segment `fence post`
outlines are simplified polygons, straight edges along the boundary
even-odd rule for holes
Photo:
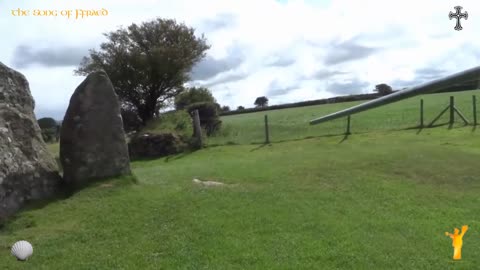
[[[423,128],[424,126],[424,101],[422,98],[420,101],[420,128]]]
[[[450,125],[453,125],[455,120],[454,119],[454,111],[455,113],[454,107],[455,109],[454,104],[454,96],[450,96]]]
[[[473,125],[476,126],[477,124],[477,119],[476,104],[476,96],[474,95],[472,96],[473,114]]]
[[[350,135],[351,134],[350,130],[351,122],[351,115],[348,115],[347,120],[347,126],[346,135]]]
[[[198,110],[194,110],[193,113],[194,131],[194,136],[196,139],[196,143],[198,148],[202,148],[203,144],[202,137],[202,132],[201,127],[199,114]]]
[[[268,115],[266,115],[264,116],[265,128],[265,143],[268,144],[270,143],[269,136],[269,132],[268,119]]]

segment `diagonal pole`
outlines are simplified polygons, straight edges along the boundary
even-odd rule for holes
[[[450,106],[448,106],[432,121],[428,126],[428,127],[432,127],[436,121],[441,118],[441,115],[442,117],[444,113],[450,109]]]
[[[454,105],[454,110],[460,117],[463,121],[464,121],[465,125],[469,125],[469,123],[465,116],[459,111],[461,110],[458,110]]]

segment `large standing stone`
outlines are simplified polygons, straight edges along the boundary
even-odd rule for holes
[[[128,149],[121,116],[119,102],[111,82],[105,72],[99,71],[91,74],[78,86],[72,96],[61,128],[60,141],[60,159],[63,167],[64,179],[68,186],[75,188],[82,186],[93,180],[121,175],[130,174]]]
[[[13,214],[27,201],[47,198],[55,194],[61,182],[56,163],[48,151],[42,138],[40,129],[34,114],[34,101],[31,95],[28,82],[24,76],[18,72],[9,68],[0,62],[0,224],[7,217]]]

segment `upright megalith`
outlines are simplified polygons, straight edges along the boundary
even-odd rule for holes
[[[6,66],[0,62],[0,224],[7,217],[15,213],[27,201],[47,198],[55,195],[61,183],[61,178],[58,172],[58,166],[48,151],[42,137],[41,132],[34,114],[34,101],[30,91],[28,82],[22,74]]]
[[[77,188],[86,184],[93,180],[128,174],[130,174],[129,156],[127,143],[120,111],[120,106],[112,84],[107,74],[101,70],[90,74],[77,88],[70,99],[70,103],[63,121],[60,133],[60,158],[63,169],[63,177],[68,187]]]

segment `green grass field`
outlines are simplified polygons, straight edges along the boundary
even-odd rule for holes
[[[70,197],[21,212],[0,231],[0,269],[406,269],[476,269],[480,263],[480,143],[478,131],[458,125],[451,129],[446,126],[423,130],[403,129],[418,124],[418,98],[353,116],[352,136],[343,138],[344,123],[309,126],[308,120],[350,105],[344,104],[308,107],[267,112],[271,120],[273,145],[253,144],[263,140],[263,112],[222,118],[226,132],[208,141],[212,144],[236,143],[240,144],[211,147],[198,151],[154,160],[133,162],[132,167],[138,183],[129,178],[111,179],[94,184]],[[465,235],[461,261],[453,262],[451,241],[444,233],[466,224],[471,228]],[[29,240],[34,245],[34,254],[28,262],[18,262],[9,254],[9,246],[19,239]],[[424,96],[428,123],[448,103],[448,94]],[[455,93],[459,109],[471,120],[471,92]],[[225,187],[198,187],[191,182],[193,178],[218,181],[237,185]],[[58,153],[58,146],[52,145],[50,150]]]
[[[294,108],[228,116],[222,118],[223,124],[223,130],[216,136],[208,139],[210,145],[263,143],[265,139],[264,128],[264,115],[268,114],[271,141],[275,142],[301,139],[320,136],[344,134],[346,127],[346,117],[317,125],[309,125],[310,120],[362,103],[363,102],[351,102]],[[426,124],[433,120],[444,108],[448,106],[450,93],[432,94],[419,96],[353,115],[351,125],[351,133],[357,133],[405,129],[417,126],[420,120],[420,99],[424,100],[424,120]],[[471,91],[459,92],[454,94],[456,107],[471,121],[473,117],[472,102],[472,95],[480,95],[480,89]],[[447,111],[437,124],[449,122],[449,115]],[[456,116],[458,125],[464,125],[460,118]]]

